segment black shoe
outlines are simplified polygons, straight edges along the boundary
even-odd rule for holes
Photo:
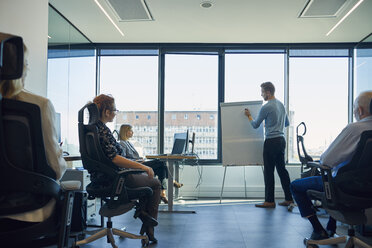
[[[153,243],[157,243],[159,241],[155,238],[154,233],[154,227],[152,226],[153,227],[148,227],[147,231],[147,235],[149,239],[149,241]]]
[[[335,231],[331,230],[327,230],[327,233],[329,237],[334,237],[336,233]]]
[[[329,237],[328,233],[324,231],[320,232],[322,233],[318,233],[314,231],[313,231],[310,237],[311,238],[305,238],[304,240],[304,244],[307,245],[308,241],[321,240],[328,239]]]
[[[144,224],[143,223],[140,231],[140,235],[145,235],[145,233],[148,237],[149,241],[153,243],[157,243],[159,241],[155,238],[154,233],[154,228],[155,227],[151,226],[150,227]]]

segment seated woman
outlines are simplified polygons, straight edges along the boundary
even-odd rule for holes
[[[123,156],[129,159],[134,160],[152,168],[155,174],[158,178],[161,183],[161,189],[160,198],[164,203],[168,203],[165,192],[166,188],[166,182],[165,178],[168,178],[168,171],[167,167],[163,161],[156,160],[152,160],[144,161],[139,155],[137,151],[133,145],[129,140],[133,135],[133,130],[131,125],[127,124],[122,124],[119,131],[119,136],[120,144],[123,148],[124,153]]]
[[[106,156],[117,166],[124,169],[139,169],[143,170],[147,173],[129,175],[126,179],[126,186],[135,188],[138,187],[151,187],[153,191],[153,195],[148,199],[140,199],[140,204],[144,204],[146,213],[153,218],[157,220],[158,208],[160,201],[160,181],[154,178],[154,171],[148,166],[128,159],[124,157],[124,152],[122,147],[115,139],[110,130],[106,125],[107,122],[112,122],[117,112],[115,102],[113,96],[102,94],[95,97],[93,101],[98,107],[100,115],[100,121],[98,121],[97,125],[100,143]],[[149,222],[143,221],[140,233],[142,236],[145,232],[148,236],[150,241],[157,242],[156,238],[154,236],[154,226]]]

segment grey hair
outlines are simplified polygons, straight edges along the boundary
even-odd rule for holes
[[[360,93],[356,100],[356,104],[357,103],[359,107],[363,108],[365,112],[369,114],[367,115],[371,115],[372,113],[370,111],[370,106],[372,98],[372,91],[365,91]]]

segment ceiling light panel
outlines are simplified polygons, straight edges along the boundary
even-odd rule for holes
[[[119,22],[138,21],[152,21],[153,19],[151,14],[145,1],[146,0],[106,0],[106,1],[110,7],[111,7],[117,18]]]
[[[299,17],[304,18],[318,18],[335,17],[340,13],[348,1],[349,2],[351,1],[349,0],[309,0],[306,4]]]

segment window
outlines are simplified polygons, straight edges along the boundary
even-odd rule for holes
[[[313,58],[295,57],[290,59],[289,66],[290,70],[289,81],[289,113],[290,123],[288,145],[288,156],[289,162],[299,162],[297,153],[296,140],[296,127],[300,122],[305,122],[308,131],[304,137],[307,153],[315,159],[319,159],[319,157],[346,125],[348,122],[348,58],[343,57]]]
[[[173,144],[173,136],[175,132],[184,132],[187,130],[197,130],[197,126],[205,127],[212,126],[217,127],[217,120],[204,119],[196,122],[196,118],[188,118],[188,114],[196,114],[196,112],[201,115],[216,115],[218,110],[218,55],[196,55],[182,54],[180,55],[166,54],[165,59],[165,137],[165,141],[171,140],[171,142],[165,142],[164,147],[164,152],[170,152]],[[208,146],[196,145],[195,152],[200,155],[200,159],[217,159],[217,155],[201,154],[200,150]],[[186,117],[181,120],[175,121],[170,116],[172,111],[176,111]],[[196,131],[196,137],[206,136],[211,137],[217,137],[217,132],[211,133],[200,132]],[[207,147],[211,147],[217,152],[217,142]],[[176,129],[172,129],[173,125]]]
[[[119,128],[121,124],[129,124],[133,126],[135,131],[131,143],[139,142],[143,147],[144,155],[153,154],[157,147],[157,125],[158,95],[153,93],[158,91],[158,56],[101,56],[100,81],[100,93],[111,94],[115,99],[116,107],[121,110],[120,114],[128,116],[125,121],[117,115],[117,117],[114,121]],[[119,53],[126,54],[124,50],[116,51],[108,49],[107,54],[115,54]],[[101,53],[105,54],[107,50],[102,50]]]
[[[57,54],[64,51],[50,49],[48,52],[48,80],[47,95],[53,104],[56,112],[61,113],[61,140],[63,143],[63,150],[68,152],[72,155],[79,154],[79,146],[77,113],[88,101],[92,101],[95,95],[95,74],[96,62],[94,50],[89,50],[81,51],[81,54],[87,53],[91,55],[79,57],[79,51],[75,51],[75,57],[65,57],[71,52],[65,51],[62,56],[58,56]]]
[[[354,89],[354,99],[362,92],[364,91],[371,90],[372,67],[372,45],[370,42],[368,47],[367,45],[363,43],[359,45],[360,46],[356,49],[355,54],[354,79],[355,80]],[[371,40],[372,35],[368,38]]]
[[[197,120],[200,120],[201,118],[201,116],[200,115],[196,115]]]
[[[270,81],[275,85],[276,90],[275,94],[278,99],[284,103],[284,69],[285,53],[277,53],[273,54],[225,54],[225,102],[234,102],[247,101],[262,100],[260,86],[263,82]]]

